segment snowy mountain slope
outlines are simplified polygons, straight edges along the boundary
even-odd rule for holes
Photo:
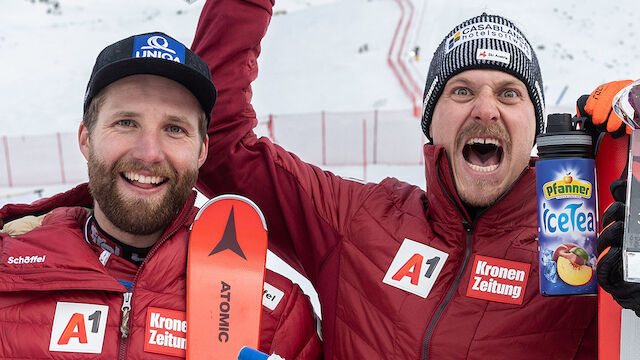
[[[384,60],[391,35],[400,14],[396,1],[377,1],[353,0],[326,4],[283,16],[275,16],[263,44],[260,74],[254,85],[256,110],[263,113],[280,113],[327,110],[359,110],[373,108],[409,108],[410,104],[393,78]],[[635,21],[640,5],[637,1],[627,0],[610,3],[599,1],[507,1],[503,0],[460,2],[426,1],[415,1],[417,18],[414,44],[408,43],[406,47],[421,46],[421,57],[416,67],[421,71],[420,84],[424,84],[431,54],[449,30],[462,21],[483,12],[500,14],[514,21],[530,40],[540,60],[548,105],[562,105],[570,110],[578,96],[605,81],[619,78],[640,77],[640,25]],[[357,50],[362,43],[368,43],[371,51],[360,55]],[[567,92],[560,98],[565,86]]]
[[[58,0],[61,6],[50,14],[51,5],[27,0],[6,0],[0,15],[0,52],[4,55],[0,72],[1,135],[17,135],[75,131],[81,115],[82,97],[96,54],[107,44],[134,33],[162,30],[187,43],[191,43],[203,0],[190,4],[180,0],[97,1],[93,0]],[[386,56],[400,13],[397,2],[392,0],[283,0],[277,2],[274,16],[264,41],[260,64],[260,75],[254,85],[254,106],[259,113],[288,113],[407,108],[411,106],[386,63]],[[483,11],[502,14],[516,22],[529,37],[539,56],[549,105],[556,103],[565,86],[569,86],[560,104],[570,108],[578,95],[604,81],[616,78],[637,77],[640,70],[640,46],[636,40],[640,30],[633,18],[640,8],[635,0],[621,0],[613,4],[600,1],[562,1],[542,0],[534,2],[495,0],[450,3],[443,0],[415,0],[417,18],[407,46],[421,46],[421,56],[416,68],[423,74],[416,82],[423,84],[431,53],[450,28],[465,19]],[[358,53],[358,47],[368,44],[368,52]]]

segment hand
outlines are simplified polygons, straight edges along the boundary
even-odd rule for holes
[[[626,180],[619,179],[612,182],[610,189],[615,201],[605,210],[602,220],[603,230],[600,234],[597,241],[597,251],[599,256],[596,270],[596,274],[599,285],[606,291],[611,294],[616,301],[623,307],[634,311],[639,318],[640,316],[640,283],[631,283],[623,280],[622,247],[624,228],[625,205],[623,201],[625,197],[627,183]]]
[[[582,95],[577,101],[577,116],[589,118],[599,131],[611,133],[613,138],[618,138],[626,134],[630,134],[631,130],[613,110],[612,105],[614,96],[626,86],[632,82],[632,80],[623,80],[619,81],[615,81],[603,84],[599,86],[589,95]]]

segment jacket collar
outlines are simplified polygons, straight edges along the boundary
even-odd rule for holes
[[[59,207],[77,207],[75,206],[89,207],[93,207],[93,199],[89,190],[88,183],[83,183],[68,191],[57,194],[51,197],[38,200],[31,204],[10,204],[6,205],[0,209],[0,227],[5,223],[18,218],[28,215],[38,215],[45,214]],[[175,232],[176,229],[192,222],[196,212],[194,206],[196,195],[195,191],[193,191],[173,221],[167,228],[161,238],[165,238],[167,234]]]
[[[41,263],[17,267],[10,272],[0,271],[0,291],[17,292],[36,289],[40,291],[59,290],[100,290],[122,292],[126,289],[112,277],[100,262],[94,247],[88,246],[83,234],[83,227],[86,220],[86,212],[77,207],[81,206],[90,207],[94,202],[85,183],[71,190],[36,202],[30,205],[7,205],[0,210],[3,217],[17,218],[34,213],[52,213],[44,219],[54,218],[49,225],[57,226],[57,230],[49,228],[44,232],[28,232],[13,239],[2,235],[0,245],[19,254],[41,257]],[[179,230],[191,224],[196,214],[194,203],[196,194],[193,192],[174,220],[167,228],[152,250],[159,248],[162,244]],[[0,262],[0,269],[6,262],[3,257],[12,255],[12,253],[3,253]],[[60,236],[64,237],[65,247],[59,246]],[[76,227],[69,221],[70,219],[78,223]],[[21,247],[26,247],[28,251],[21,251]],[[59,239],[52,244],[51,238]],[[186,247],[186,241],[181,241],[182,245]],[[63,222],[58,222],[58,217]]]

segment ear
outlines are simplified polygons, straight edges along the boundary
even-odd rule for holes
[[[200,168],[204,163],[207,157],[208,152],[209,136],[205,135],[203,142],[201,146],[201,149],[198,160],[198,168]]]
[[[88,161],[90,152],[89,137],[89,132],[82,122],[79,127],[78,134],[78,141],[80,150],[84,156],[87,161]]]

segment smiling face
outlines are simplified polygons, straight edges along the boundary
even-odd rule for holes
[[[430,131],[434,145],[443,145],[449,157],[458,194],[463,202],[472,206],[489,206],[511,186],[528,164],[535,135],[536,120],[534,107],[523,82],[513,76],[499,70],[467,70],[453,77],[447,82],[434,110]]]
[[[203,112],[196,98],[182,85],[166,78],[153,75],[135,75],[116,81],[103,90],[100,96],[101,105],[91,131],[84,125],[80,125],[79,140],[81,150],[88,162],[89,172],[89,187],[95,200],[94,213],[99,224],[109,233],[125,243],[139,247],[151,246],[161,233],[175,217],[191,192],[196,180],[198,170],[206,158],[208,138],[199,133],[199,125]]]

